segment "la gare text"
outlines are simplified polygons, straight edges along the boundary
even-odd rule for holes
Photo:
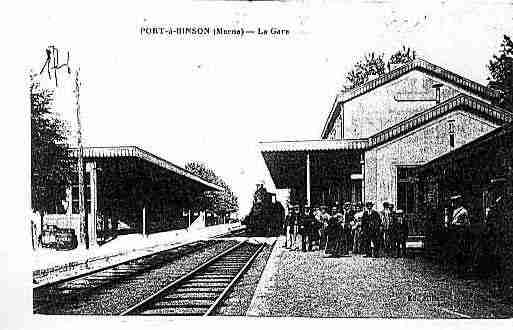
[[[223,35],[227,36],[232,35],[241,37],[247,34],[250,35],[258,35],[263,36],[267,35],[280,36],[285,36],[290,34],[290,30],[288,29],[273,27],[267,28],[259,27],[255,29],[235,28],[216,27],[200,26],[175,27],[157,26],[144,26],[140,28],[140,34],[145,36],[168,35],[187,35],[206,36],[211,35],[216,36]]]

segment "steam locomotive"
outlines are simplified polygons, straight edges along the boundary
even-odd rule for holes
[[[247,233],[253,236],[277,236],[281,234],[283,226],[285,214],[285,210],[281,203],[276,200],[276,194],[268,192],[262,184],[258,184],[253,199],[253,204],[250,213],[246,216],[242,222],[246,227]]]

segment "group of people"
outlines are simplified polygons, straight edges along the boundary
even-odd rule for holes
[[[395,257],[406,256],[406,242],[408,235],[408,226],[401,209],[394,212],[394,206],[387,202],[383,202],[383,211],[379,212],[375,210],[372,202],[365,203],[365,208],[361,203],[355,204],[347,202],[340,208],[334,205],[330,210],[325,206],[313,209],[308,204],[300,211],[299,205],[292,205],[284,223],[284,232],[286,236],[285,247],[294,250],[311,251],[315,249],[323,250],[326,255],[334,257],[349,256],[349,254],[362,254],[366,257],[395,256]]]

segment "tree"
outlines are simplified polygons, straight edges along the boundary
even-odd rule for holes
[[[407,47],[403,45],[402,49],[399,50],[392,54],[389,60],[388,59],[388,64],[389,70],[391,64],[400,64],[407,63],[415,59],[416,55],[416,52],[409,47],[407,49]]]
[[[203,162],[196,161],[192,161],[185,164],[185,169],[192,173],[209,182],[221,186],[224,190],[219,192],[217,191],[207,191],[197,198],[196,204],[203,209],[207,209],[211,210],[217,214],[222,214],[230,212],[238,211],[238,199],[231,189],[231,187],[211,169]]]
[[[371,52],[372,53],[365,54],[363,58],[359,59],[354,65],[352,69],[346,74],[346,79],[349,83],[349,88],[353,88],[358,86],[368,81],[370,75],[380,75],[385,73],[385,69],[384,54],[378,54]]]
[[[490,75],[488,79],[490,87],[500,90],[503,94],[501,99],[499,105],[509,110],[513,111],[513,41],[510,36],[504,35],[498,54],[494,54],[487,67],[489,70]]]
[[[400,64],[409,62],[415,59],[416,53],[414,50],[409,47],[403,46],[403,47],[391,55],[388,61],[385,62],[385,57],[384,53],[378,54],[371,52],[366,54],[354,64],[351,70],[346,75],[346,79],[348,84],[344,89],[351,89],[365,83],[370,80],[370,76],[378,76],[384,74],[387,67],[389,71],[392,64]]]
[[[40,213],[42,227],[44,214],[57,211],[62,206],[61,202],[65,199],[65,187],[69,185],[72,171],[72,165],[67,142],[67,137],[69,130],[67,124],[52,110],[54,97],[52,90],[44,89],[31,76],[30,93],[31,117],[31,206],[33,211]]]

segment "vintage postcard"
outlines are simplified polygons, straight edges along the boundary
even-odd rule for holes
[[[381,326],[383,320],[403,321],[412,328],[436,320],[441,327],[458,326],[457,319],[488,320],[494,326],[511,326],[513,307],[513,10],[512,1],[197,1],[139,3],[107,2],[56,5],[51,2],[33,3],[24,24],[29,36],[23,43],[25,120],[30,142],[15,144],[30,154],[26,171],[27,209],[18,214],[26,238],[19,244],[30,260],[18,259],[30,273],[24,287],[31,292],[25,327],[76,326],[89,329],[88,321],[116,322],[115,326],[169,326],[169,321],[188,327],[189,322],[221,319],[228,326],[239,327],[250,321],[279,322],[327,321],[332,326]]]

